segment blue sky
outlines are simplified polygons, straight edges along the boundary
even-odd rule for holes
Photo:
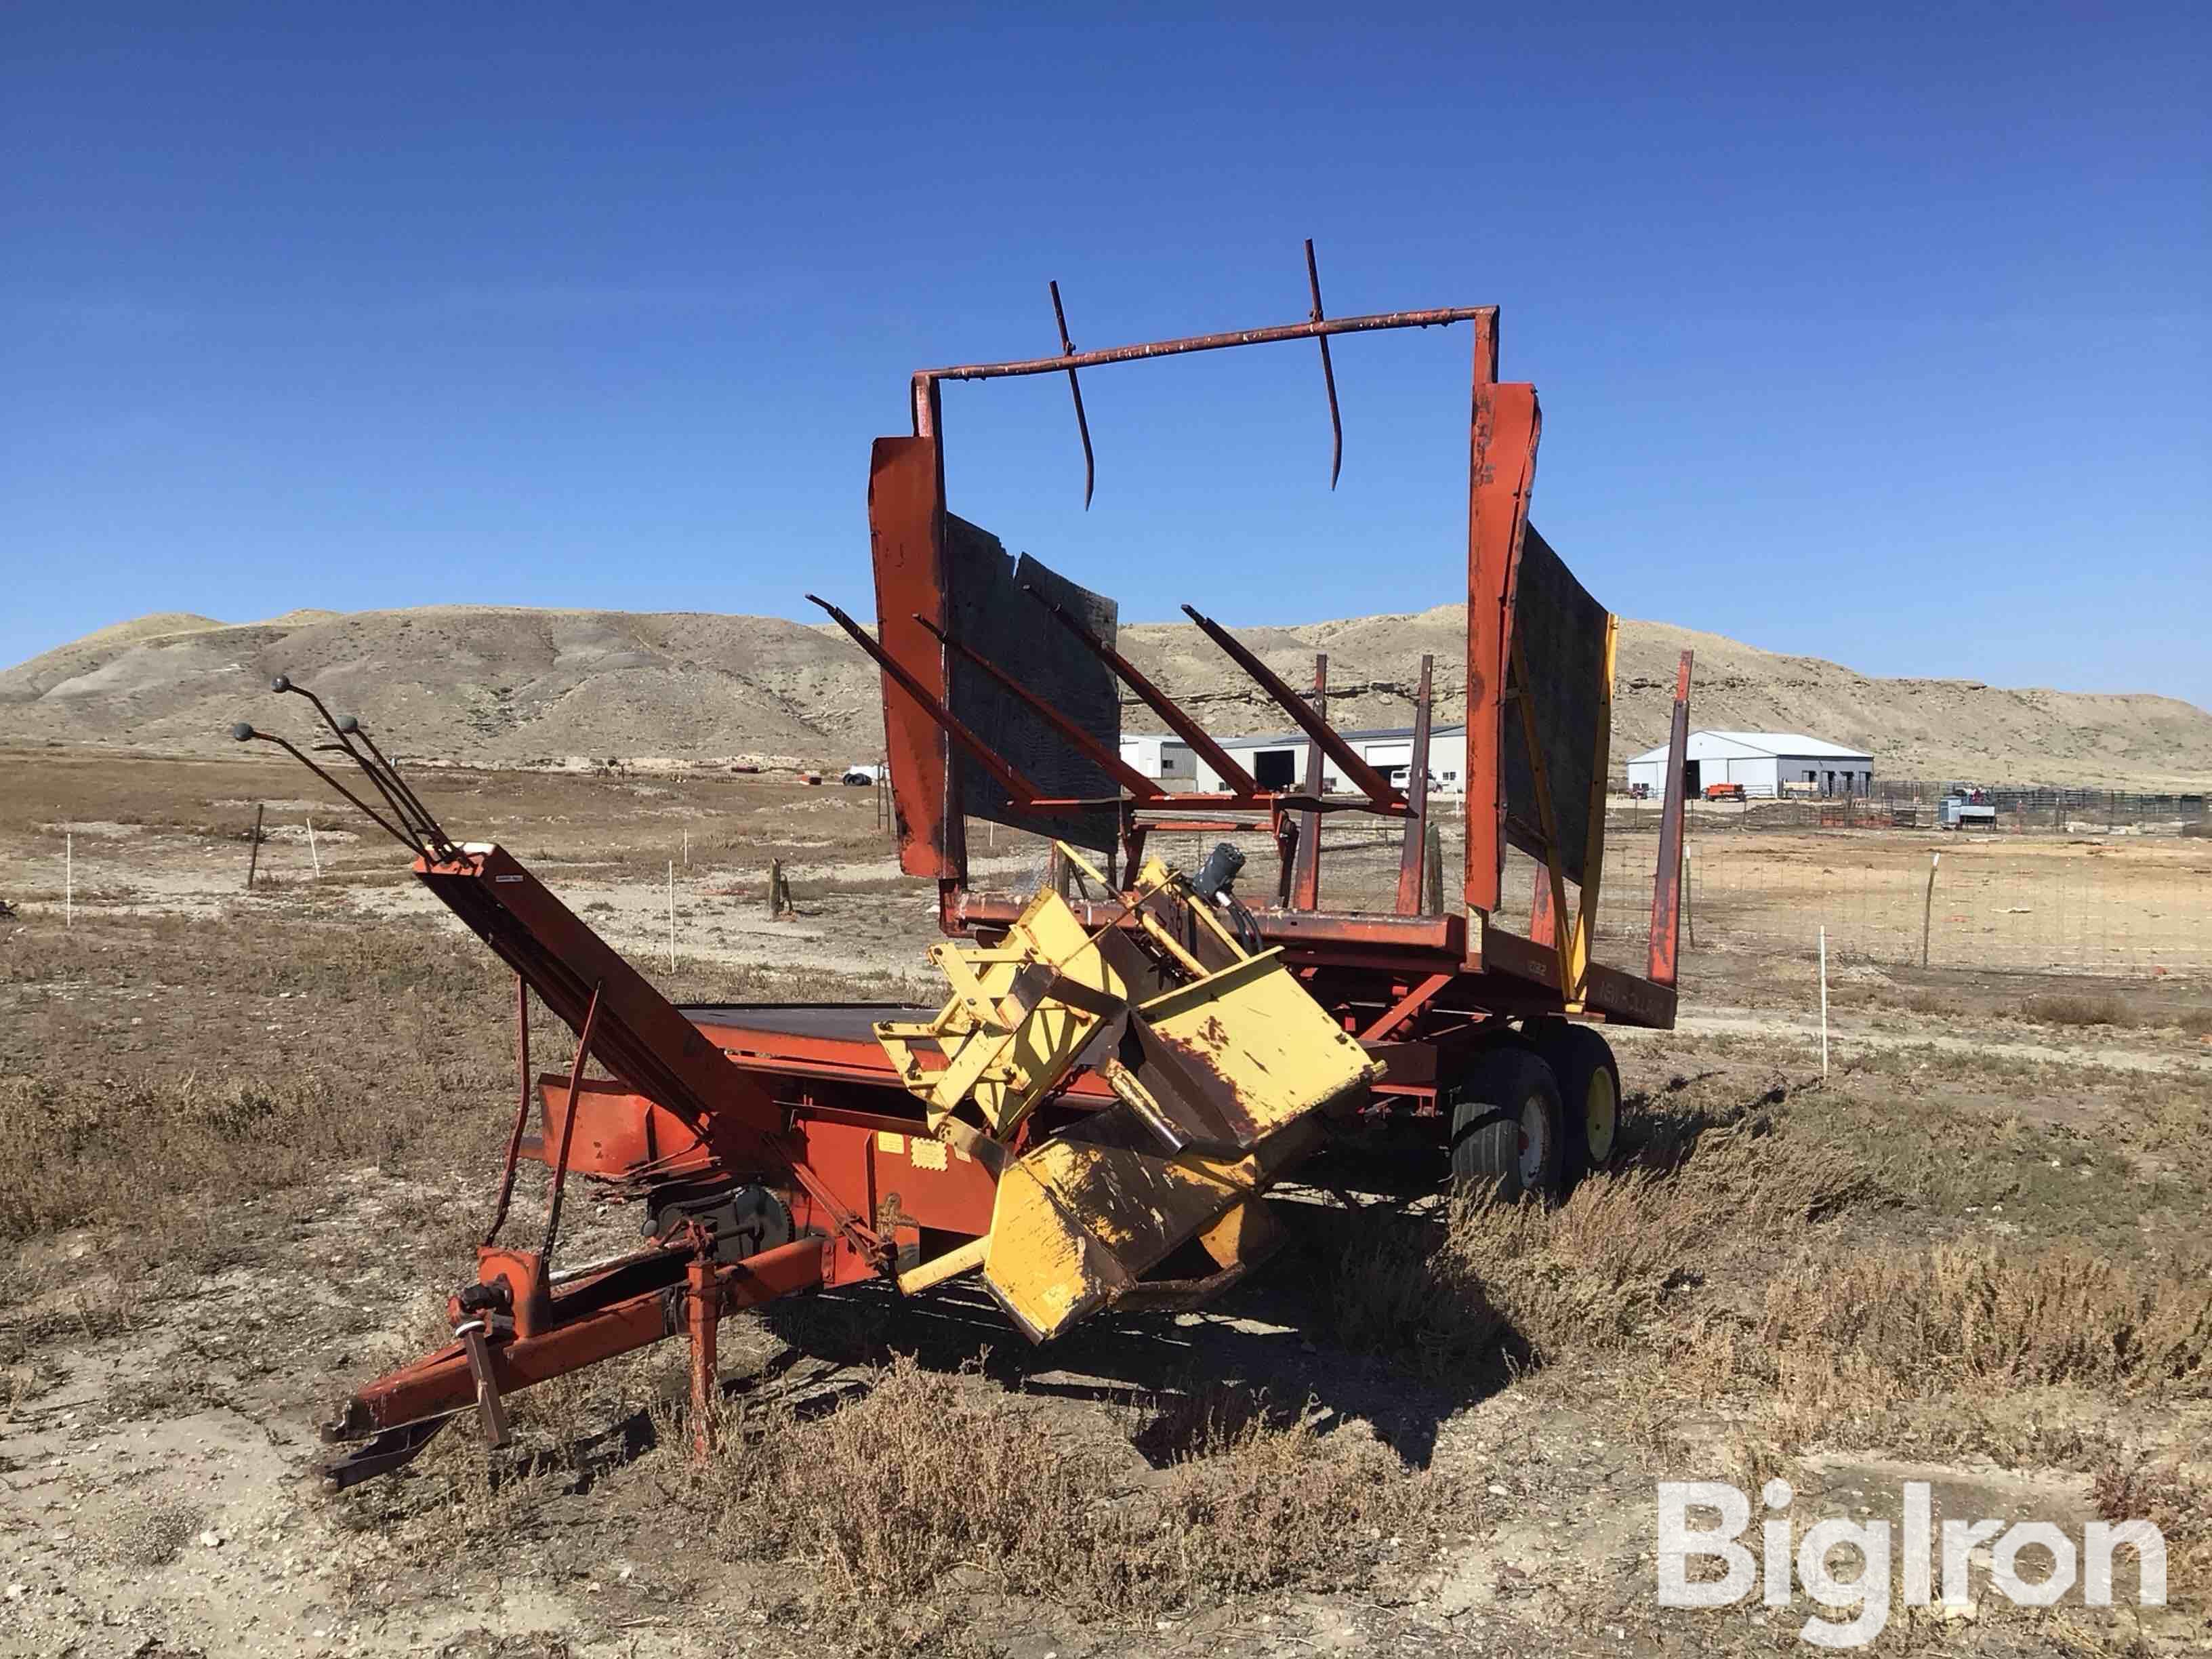
[[[2177,695],[2212,707],[2212,13],[2203,8],[1920,5],[1892,8],[1476,9],[1369,19],[1340,9],[1056,21],[1048,10],[823,9],[803,21],[720,7],[7,6],[0,22],[0,662],[153,609],[246,619],[287,611],[474,601],[801,615],[809,587],[870,610],[864,509],[868,440],[902,429],[911,369],[1054,349],[1046,279],[1060,279],[1079,346],[1300,318],[1310,234],[1332,313],[1496,301],[1507,376],[1536,382],[1547,413],[1535,520],[1613,608],[1889,672]],[[1341,342],[1345,477],[1333,495],[1318,362],[1303,344],[1095,373],[1085,382],[1100,479],[1088,514],[1064,382],[1041,379],[946,392],[952,506],[1150,620],[1186,600],[1245,624],[1425,607],[1453,597],[1463,568],[1467,331]]]

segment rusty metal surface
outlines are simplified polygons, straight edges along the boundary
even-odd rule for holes
[[[1164,798],[1166,793],[1156,781],[1136,770],[1077,723],[1070,720],[990,660],[957,638],[946,634],[919,613],[915,619],[947,647],[976,667],[1044,721],[1081,753],[1109,775],[1139,803]]]
[[[1654,985],[1673,988],[1677,979],[1683,820],[1689,696],[1694,653],[1686,650],[1681,653],[1670,726],[1668,771],[1650,920],[1647,976]]]
[[[1321,333],[1317,338],[1333,431],[1333,447],[1330,483],[1332,490],[1336,487],[1341,472],[1343,439],[1342,427],[1328,336]],[[1317,325],[1325,319],[1313,240],[1308,237],[1304,244],[1311,301],[1310,321]]]
[[[1403,797],[1308,703],[1230,632],[1189,605],[1180,607],[1292,720],[1336,764],[1348,783],[1376,806],[1404,809]]]
[[[1422,656],[1414,726],[1405,790],[1407,816],[1402,838],[1395,908],[1403,916],[1422,914],[1424,901],[1423,887],[1428,823],[1429,773],[1432,706],[1433,656],[1426,653]]]
[[[1303,811],[1297,819],[1297,836],[1286,900],[1290,908],[1309,911],[1319,909],[1322,852],[1321,817],[1317,811]],[[1308,744],[1303,788],[1307,795],[1317,799],[1325,793],[1324,752],[1318,744]],[[1326,726],[1328,702],[1328,658],[1325,653],[1316,655],[1311,705],[1316,720]]]
[[[639,1181],[704,1173],[717,1169],[712,1151],[702,1134],[668,1111],[619,1083],[586,1079],[575,1091],[573,1117],[567,1078],[550,1073],[537,1079],[544,1127],[538,1137],[524,1141],[522,1151],[549,1165],[556,1161],[547,1151],[567,1139],[574,1140],[568,1168],[576,1174],[605,1179]]]
[[[568,1079],[556,1158],[553,1162],[546,1224],[538,1254],[542,1261],[550,1262],[557,1236],[578,1113],[578,1103],[604,1000],[604,984],[595,985],[586,1012]]]
[[[1498,909],[1504,842],[1504,695],[1510,654],[1513,584],[1528,509],[1541,422],[1534,386],[1523,383],[1498,384],[1477,380],[1472,422],[1468,581],[1468,656],[1466,702],[1466,848],[1463,893],[1468,910],[1486,914]]]
[[[917,673],[880,643],[842,608],[810,592],[805,599],[823,610],[879,667],[887,679],[899,686],[910,703],[995,778],[1018,808],[1040,810],[1044,792],[957,716],[937,693],[932,690]],[[926,630],[933,642],[943,636],[935,629]],[[922,613],[916,611],[909,620],[923,625]]]
[[[1522,851],[1557,862],[1565,880],[1581,885],[1599,858],[1603,841],[1602,815],[1591,812],[1594,783],[1601,791],[1607,762],[1597,748],[1598,730],[1610,698],[1612,615],[1591,596],[1533,524],[1525,526],[1512,582],[1510,658],[1516,668],[1517,718],[1506,722],[1501,759],[1508,827]]]
[[[927,695],[942,702],[948,690],[941,649],[913,619],[918,613],[945,623],[941,550],[943,487],[938,445],[928,436],[877,439],[872,454],[868,507],[877,611],[884,650],[908,668]],[[950,881],[959,878],[965,871],[964,823],[953,795],[949,753],[939,724],[896,678],[886,672],[883,691],[887,760],[891,774],[902,868],[907,874]]]
[[[495,1340],[488,1345],[492,1377],[502,1397],[676,1334],[668,1314],[667,1288],[683,1283],[690,1267],[686,1252],[665,1249],[662,1285],[527,1335]],[[463,1344],[459,1342],[378,1380],[349,1400],[327,1437],[349,1441],[475,1406],[477,1390]],[[823,1278],[823,1240],[804,1238],[717,1272],[719,1316],[813,1286]]]
[[[509,1212],[522,1142],[526,1129],[531,1104],[531,1054],[529,1032],[529,986],[519,973],[516,977],[516,1043],[518,1102],[504,1158],[502,1177],[493,1217],[480,1243],[487,1246],[495,1243]]]
[[[1067,370],[1068,381],[1085,459],[1085,484],[1084,501],[1086,512],[1091,503],[1095,487],[1095,458],[1077,368],[1071,365]],[[1049,283],[1050,295],[1064,357],[1071,359],[1076,356],[1068,331],[1058,282],[1054,280]]]
[[[912,377],[916,388],[927,388],[948,380],[968,381],[1048,374],[1263,343],[1328,337],[1369,331],[1445,325],[1463,322],[1495,323],[1496,306],[1401,311],[1191,336],[1045,358],[951,366],[919,371]]]
[[[448,863],[415,865],[417,878],[527,981],[555,1015],[580,1033],[598,987],[602,1009],[592,1049],[598,1064],[705,1134],[721,1162],[735,1174],[775,1173],[784,1162],[769,1145],[781,1116],[758,1083],[731,1064],[649,981],[508,854],[493,847],[465,850]]]
[[[1101,641],[1059,604],[1041,599],[1047,611],[1081,644],[1096,655],[1211,767],[1236,795],[1256,796],[1259,786],[1250,774],[1177,704],[1112,647]]]

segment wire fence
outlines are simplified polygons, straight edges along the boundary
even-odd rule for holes
[[[1802,824],[1794,836],[1758,836],[1699,815],[1685,838],[1683,948],[1747,956],[1803,957],[1825,926],[1832,956],[1881,965],[2119,976],[2212,976],[2212,842],[2121,836],[2089,843],[1887,831],[1889,826]],[[1597,929],[1598,959],[1640,972],[1648,945],[1657,820],[1624,811],[1610,817]],[[1388,910],[1394,906],[1402,841],[1396,825],[1346,817],[1324,830],[1323,908]],[[1277,871],[1273,842],[1259,830],[1160,838],[1158,849],[1170,860],[1194,868],[1217,839],[1235,841],[1250,861],[1238,890],[1255,900],[1272,900]],[[1516,848],[1507,855],[1498,924],[1526,933],[1539,865]],[[1445,908],[1460,910],[1465,822],[1454,802],[1435,813],[1443,842]]]
[[[2203,793],[2159,794],[2079,788],[2003,787],[1979,789],[1967,796],[1973,805],[1989,809],[1967,819],[1960,834],[2033,835],[2133,834],[2198,836],[2212,835],[2212,809]],[[1942,802],[1960,791],[1942,784],[1877,781],[1867,793],[1825,797],[1783,796],[1734,802],[1694,799],[1686,802],[1686,820],[1695,833],[1822,829],[1943,829]],[[1631,833],[1656,828],[1662,805],[1657,797],[1635,798],[1616,796],[1608,806],[1607,830]]]
[[[1824,927],[1832,956],[1876,964],[2143,977],[2212,975],[2212,870],[2131,866],[2086,858],[2046,868],[2027,862],[1929,854],[1912,862],[1861,857],[1849,839],[1777,857],[1741,840],[1692,844],[1685,860],[1683,943],[1686,949],[1802,956]],[[1652,884],[1649,857],[1610,858],[1597,915],[1601,958],[1634,966],[1648,941]]]

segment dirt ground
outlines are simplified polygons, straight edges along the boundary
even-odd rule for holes
[[[1740,876],[1686,954],[1680,1028],[1613,1035],[1628,1100],[1621,1159],[1551,1212],[1454,1206],[1434,1158],[1325,1158],[1287,1194],[1298,1236],[1285,1261],[1201,1314],[1096,1320],[1054,1346],[1031,1350],[978,1294],[825,1293],[737,1322],[726,1334],[724,1452],[701,1469],[680,1443],[684,1357],[672,1344],[516,1400],[517,1445],[495,1457],[450,1431],[404,1476],[331,1498],[319,1488],[316,1426],[351,1386],[428,1346],[484,1218],[511,1098],[510,981],[404,877],[404,857],[289,766],[0,753],[0,1655],[691,1655],[839,1651],[1044,1656],[1780,1652],[1814,1607],[1667,1610],[1653,1596],[1656,1482],[1788,1480],[1793,1520],[1895,1515],[1902,1482],[1929,1480],[1939,1514],[2084,1523],[2148,1515],[2169,1540],[2170,1606],[2136,1612],[2124,1553],[2114,1610],[2017,1608],[1988,1589],[1984,1547],[1969,1610],[1895,1609],[1877,1651],[2111,1655],[2212,1644],[2212,1293],[2204,1226],[2212,1186],[2212,984],[2185,963],[2122,980],[2051,969],[2028,947],[1936,955],[1850,952],[1832,963],[1827,1077],[1822,1079],[1816,970],[1782,915],[1820,870],[1867,865],[1924,883],[1929,838],[1710,836],[1692,854]],[[450,771],[422,784],[457,838],[502,842],[672,992],[731,1000],[931,997],[932,894],[897,876],[872,793],[768,775],[570,776]],[[1976,876],[2052,866],[2212,927],[2212,861],[2186,842],[1942,849]],[[994,883],[1032,884],[1042,848],[977,824],[974,842]],[[1381,888],[1396,852],[1346,836],[1338,894]],[[579,1253],[620,1248],[635,1218],[586,1198]],[[765,915],[769,861],[790,875],[799,915]],[[271,836],[246,889],[255,804]]]

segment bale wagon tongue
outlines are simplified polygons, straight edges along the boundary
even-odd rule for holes
[[[506,1398],[524,1388],[674,1335],[689,1340],[694,1444],[714,1433],[719,1321],[788,1294],[870,1281],[914,1297],[974,1274],[1018,1328],[1041,1343],[1104,1310],[1191,1306],[1239,1279],[1284,1239],[1265,1194],[1346,1119],[1449,1160],[1454,1177],[1508,1198],[1549,1196],[1613,1153],[1620,1079],[1598,1023],[1673,1025],[1689,656],[1678,674],[1644,975],[1595,961],[1617,626],[1528,522],[1540,422],[1533,386],[1498,382],[1494,307],[1324,319],[1310,244],[1308,321],[1092,351],[1051,357],[921,372],[910,383],[913,434],[876,441],[868,495],[878,627],[823,607],[879,668],[901,869],[935,883],[942,941],[929,954],[951,986],[943,1006],[674,1005],[507,851],[453,842],[366,729],[281,676],[273,689],[305,698],[330,736],[312,749],[361,775],[352,788],[289,740],[240,724],[235,737],[281,746],[410,850],[416,875],[515,973],[518,1091],[501,1176],[471,1279],[448,1298],[452,1342],[361,1389],[325,1431],[348,1449],[325,1472],[339,1487],[398,1468],[451,1419],[473,1410],[489,1444],[507,1439]],[[1403,755],[1329,725],[1325,657],[1304,695],[1210,617],[1193,621],[1304,738],[1304,775],[1243,763],[1118,651],[1114,605],[951,514],[945,501],[943,389],[946,383],[1066,373],[1084,447],[1087,506],[1096,468],[1077,371],[1278,341],[1318,341],[1340,461],[1331,337],[1473,323],[1464,757],[1437,762],[1465,804],[1462,906],[1448,907],[1431,799],[1432,660],[1424,658]],[[1394,908],[1368,912],[1322,903],[1324,822],[1346,811],[1395,825],[1401,848]],[[642,1245],[608,1260],[555,1267],[569,1176],[601,1180],[643,1201]],[[965,834],[975,817],[1051,836],[1055,879],[1029,896],[970,889]],[[1189,878],[1146,851],[1151,837],[1189,831],[1265,838],[1279,863],[1270,900],[1237,896],[1243,851],[1223,841]],[[1122,757],[1119,720],[1126,690],[1206,769],[1175,789]],[[534,1248],[502,1241],[521,1161],[549,1168],[547,1216]],[[1498,925],[1506,846],[1537,860],[1526,935]],[[565,1072],[532,1072],[532,995],[578,1036]]]

